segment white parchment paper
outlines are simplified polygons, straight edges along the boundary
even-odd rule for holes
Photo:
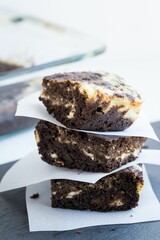
[[[136,160],[125,165],[115,170],[110,173],[101,173],[85,172],[72,169],[65,168],[52,166],[44,162],[40,159],[40,155],[35,151],[31,153],[17,162],[10,168],[1,181],[0,186],[0,192],[6,191],[22,187],[52,179],[68,179],[86,182],[94,183],[103,177],[115,172],[119,171],[130,166],[140,163],[144,163],[160,165],[160,150],[146,150],[144,149]]]
[[[36,93],[30,95],[19,101],[16,113],[16,116],[23,116],[35,118],[45,120],[62,127],[66,127],[63,125],[50,115],[48,113],[45,107],[42,102],[40,102],[38,98],[40,94],[40,92],[36,92]],[[102,135],[107,135],[126,136],[138,136],[145,137],[153,139],[157,141],[159,141],[153,129],[147,119],[143,113],[140,113],[140,114],[137,120],[127,129],[123,131],[105,132],[77,130],[75,131],[87,132]]]
[[[119,224],[125,224],[143,222],[160,220],[160,205],[151,187],[146,171],[144,171],[144,179],[145,183],[144,188],[141,195],[138,207],[131,210],[125,211],[121,211],[102,213],[98,212],[84,211],[73,210],[56,208],[51,208],[51,203],[50,196],[51,198],[50,187],[50,181],[45,182],[34,185],[27,187],[26,196],[27,209],[28,213],[29,225],[30,231],[59,231],[75,229],[85,227],[102,225]],[[40,197],[36,199],[32,199],[29,197],[38,192]]]

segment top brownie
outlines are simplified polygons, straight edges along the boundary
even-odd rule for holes
[[[136,120],[139,113],[141,104],[142,104],[143,100],[139,93],[130,86],[120,77],[114,74],[103,72],[68,72],[70,73],[55,74],[51,76],[44,77],[43,82],[43,88],[39,99],[43,102],[46,107],[48,112],[53,115],[56,119],[67,127],[72,128],[85,130],[116,131],[123,130],[127,128]]]

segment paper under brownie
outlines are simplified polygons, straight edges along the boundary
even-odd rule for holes
[[[121,78],[116,75],[104,72],[100,73],[92,72],[71,72],[69,73],[57,74],[43,78],[43,88],[39,99],[43,102],[46,107],[49,114],[54,114],[55,118],[67,127],[70,128],[74,128],[86,130],[93,130],[110,131],[123,130],[127,128],[136,120],[139,113],[141,104],[142,104],[143,100],[136,90],[135,90],[130,86]]]
[[[141,137],[122,137],[102,136],[81,132],[66,129],[55,125],[49,122],[41,120],[36,126],[35,135],[40,155],[44,161],[52,165],[63,167],[73,168],[87,171],[98,172],[109,172],[117,168],[126,163],[134,160],[139,154],[144,143],[146,139]]]
[[[83,210],[102,211],[107,212],[105,211],[120,210],[127,210],[136,207],[138,203],[141,191],[143,187],[143,173],[142,168],[138,165],[134,166],[116,173],[110,175],[103,178],[94,184],[69,180],[51,180],[52,207],[57,208],[65,208]]]

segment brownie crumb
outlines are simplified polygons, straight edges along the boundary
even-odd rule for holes
[[[109,231],[115,231],[116,229],[117,228],[113,228]]]
[[[31,196],[30,197],[31,199],[35,199],[39,198],[39,193],[35,193]]]
[[[82,234],[82,231],[78,230],[75,232],[78,234]]]

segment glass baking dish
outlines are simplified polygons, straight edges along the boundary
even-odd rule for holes
[[[104,44],[100,41],[80,32],[55,24],[43,21],[43,20],[21,14],[14,11],[10,9],[6,8],[0,6],[0,51],[1,49],[0,60],[1,64],[5,63],[13,65],[13,69],[10,69],[10,71],[2,71],[0,74],[0,80],[17,75],[21,75],[30,72],[41,70],[49,67],[71,62],[82,59],[82,58],[96,55],[104,52],[105,48]]]
[[[0,136],[28,127],[32,126],[36,123],[36,119],[14,117],[18,100],[28,94],[38,90],[41,88],[41,78],[38,77],[40,72],[47,69],[52,69],[56,66],[69,63],[80,60],[84,58],[94,56],[104,52],[105,50],[105,46],[102,42],[87,35],[68,28],[51,23],[32,17],[24,15],[10,9],[0,6],[0,86]]]

